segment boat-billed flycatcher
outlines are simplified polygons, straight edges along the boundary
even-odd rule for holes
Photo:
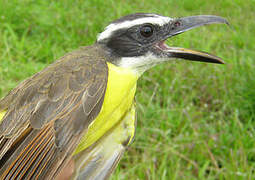
[[[207,24],[218,23],[228,23],[222,17],[207,15],[193,16],[181,18],[172,18],[150,13],[139,13],[126,16],[114,21],[99,35],[95,44],[88,46],[67,54],[38,73],[22,82],[0,101],[0,179],[52,179],[61,177],[71,168],[71,179],[107,179],[118,163],[125,149],[133,141],[135,130],[135,106],[134,99],[137,80],[144,72],[157,64],[171,61],[175,58],[214,63],[224,63],[220,58],[206,53],[177,47],[170,47],[165,44],[165,40],[193,28]]]

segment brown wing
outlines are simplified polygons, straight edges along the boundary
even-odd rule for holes
[[[19,85],[0,101],[0,111],[5,110],[7,111],[0,125],[0,179],[28,179],[33,178],[46,179],[53,179],[69,159],[78,144],[79,140],[86,131],[88,125],[93,121],[100,111],[103,101],[106,88],[108,71],[105,59],[101,56],[99,47],[93,46],[86,47],[65,56],[32,77],[26,80]]]

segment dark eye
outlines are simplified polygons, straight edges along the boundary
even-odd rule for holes
[[[153,35],[153,27],[150,25],[146,25],[142,27],[141,26],[140,32],[142,36],[147,38]]]

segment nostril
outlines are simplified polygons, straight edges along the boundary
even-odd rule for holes
[[[175,27],[179,27],[181,25],[180,21],[176,21],[174,24]]]

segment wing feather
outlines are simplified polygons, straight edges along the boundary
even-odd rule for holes
[[[27,170],[31,165],[31,162],[33,158],[34,157],[38,154],[37,153],[43,150],[42,146],[53,137],[53,135],[50,130],[50,126],[46,126],[46,128],[45,128],[36,135],[32,141],[25,149],[20,152],[19,151],[19,156],[17,157],[15,162],[14,162],[10,165],[11,169],[11,170],[8,171],[8,176],[7,176],[4,178],[11,179],[18,179],[23,177]]]
[[[0,125],[0,179],[53,179],[61,169],[70,159],[73,152],[76,148],[83,134],[86,133],[86,129],[89,125],[99,113],[102,105],[106,88],[108,71],[106,61],[101,55],[101,50],[96,46],[86,47],[72,53],[66,55],[59,60],[20,84],[5,97],[0,102],[0,112],[4,110],[6,111]]]

